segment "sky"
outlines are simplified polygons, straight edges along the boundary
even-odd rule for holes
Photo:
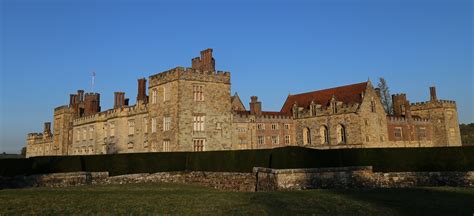
[[[232,94],[237,91],[247,108],[250,96],[258,95],[264,110],[279,111],[288,95],[371,80],[375,85],[381,76],[386,79],[392,93],[405,93],[411,102],[429,100],[429,86],[436,85],[439,98],[457,101],[460,123],[474,122],[473,51],[473,0],[342,0],[322,1],[170,1],[52,0],[0,0],[0,152],[18,153],[26,144],[26,133],[42,132],[43,122],[53,121],[53,108],[69,103],[69,95],[80,89],[91,91],[91,73],[96,73],[94,90],[100,93],[102,110],[112,108],[114,91],[124,91],[134,105],[137,92],[137,80],[178,66],[190,66],[192,58],[198,56],[200,50],[213,47],[217,70],[231,71]]]

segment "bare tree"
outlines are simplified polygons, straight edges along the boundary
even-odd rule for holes
[[[23,147],[21,150],[21,154],[24,158],[26,155],[26,147]]]
[[[391,97],[390,93],[389,88],[386,81],[383,77],[380,77],[379,80],[378,87],[380,90],[381,101],[384,108],[387,114],[391,115],[393,114],[393,110]]]

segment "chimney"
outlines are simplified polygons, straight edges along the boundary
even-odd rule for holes
[[[99,112],[100,112],[100,94],[96,93],[87,93],[85,94],[84,103],[84,116],[94,115],[95,114]]]
[[[125,104],[125,93],[123,92],[114,92],[114,108],[116,108],[123,107]]]
[[[250,105],[250,113],[253,115],[261,115],[262,113],[261,106],[261,102],[258,101],[258,97],[256,96],[251,96],[251,102],[249,103]]]
[[[77,93],[77,98],[78,96],[77,100],[78,98],[77,102],[79,103],[84,101],[84,90],[78,90]]]
[[[207,49],[200,52],[201,57],[196,57],[192,59],[192,68],[195,69],[203,71],[215,71],[215,61],[213,57],[212,56],[212,51],[214,51],[210,48]]]
[[[437,87],[434,86],[430,87],[430,101],[437,101],[436,88]]]
[[[125,98],[124,103],[125,106],[129,106],[129,98]]]
[[[77,96],[74,94],[70,94],[70,99],[69,106],[72,107],[75,103],[76,105],[76,100]]]
[[[147,102],[146,87],[146,79],[144,78],[140,79],[138,79],[138,87],[137,102],[138,104],[138,101],[141,101],[145,103]]]
[[[46,135],[50,135],[51,133],[51,122],[45,122],[44,125],[44,129],[43,134]]]

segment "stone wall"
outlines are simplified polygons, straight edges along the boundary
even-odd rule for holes
[[[257,180],[256,191],[263,191],[286,190],[295,190],[321,188],[393,188],[423,186],[447,186],[470,187],[474,187],[474,171],[464,172],[395,172],[385,173],[373,171],[371,166],[365,166],[361,167],[320,168],[304,169],[284,169],[280,170],[265,168],[254,168]]]
[[[42,187],[61,187],[97,184],[117,184],[140,183],[162,182],[175,183],[182,183],[199,185],[222,190],[235,191],[255,191],[255,173],[220,172],[163,172],[150,174],[146,173],[136,174],[132,174],[117,176],[109,176],[108,172],[73,172],[71,173],[60,173],[36,175],[27,176],[5,177],[0,176],[0,189],[9,188]]]
[[[117,184],[140,183],[161,182],[194,184],[222,190],[235,191],[265,191],[296,190],[322,188],[394,188],[424,186],[441,186],[474,187],[474,171],[462,172],[392,172],[388,173],[374,172],[371,166],[357,167],[320,168],[302,169],[284,169],[254,168],[253,173],[223,172],[163,172],[150,174],[146,173],[115,176],[109,176],[107,172],[85,172],[63,173],[9,177],[0,177],[0,189],[7,188],[40,187],[60,187],[96,184]]]

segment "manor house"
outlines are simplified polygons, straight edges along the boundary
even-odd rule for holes
[[[288,96],[280,111],[263,111],[261,103],[256,96],[252,96],[247,110],[237,93],[231,95],[230,72],[216,71],[211,48],[200,52],[200,57],[193,58],[191,68],[178,67],[138,80],[138,93],[136,97],[136,103],[132,105],[124,92],[114,92],[114,108],[102,111],[100,104],[100,94],[94,92],[86,93],[82,90],[70,95],[69,104],[54,109],[53,130],[50,122],[45,122],[43,133],[30,133],[27,137],[27,157],[54,155],[86,155],[143,152],[199,151],[275,148],[290,145],[294,145],[325,149],[336,148],[413,147],[450,146],[460,146],[461,142],[456,103],[453,101],[437,99],[435,87],[430,87],[430,99],[424,102],[410,103],[405,94],[392,95],[394,115],[387,114],[380,100],[380,90],[374,87],[370,81],[298,94]]]

